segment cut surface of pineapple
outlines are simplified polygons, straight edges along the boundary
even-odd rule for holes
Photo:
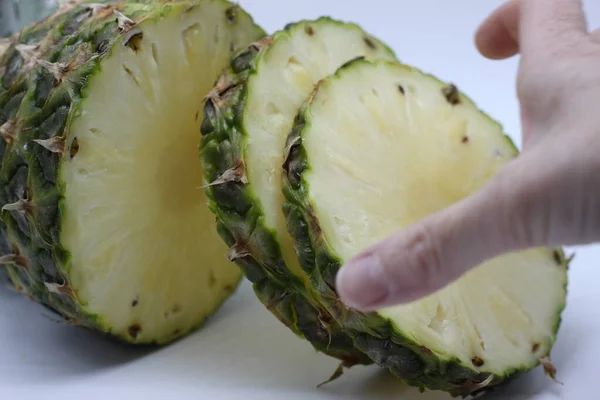
[[[306,280],[306,275],[300,268],[281,208],[284,200],[280,185],[285,143],[298,109],[320,80],[335,72],[342,64],[357,57],[392,60],[396,59],[392,51],[380,41],[370,36],[357,26],[323,18],[316,21],[304,21],[276,35],[272,43],[256,61],[255,73],[250,76],[246,85],[248,93],[244,109],[243,127],[247,135],[243,145],[249,184],[254,188],[253,192],[264,213],[264,226],[275,233],[280,242],[285,263],[296,274]]]
[[[68,114],[63,132],[57,129],[54,137],[19,137],[18,145],[26,152],[44,152],[44,157],[60,156],[54,172],[52,163],[29,169],[29,174],[57,174],[57,188],[37,187],[29,192],[32,204],[43,199],[45,190],[52,194],[60,190],[60,215],[52,229],[58,231],[53,243],[56,277],[25,275],[15,266],[12,273],[16,285],[77,324],[91,326],[132,343],[166,343],[183,336],[195,329],[229,297],[241,280],[241,270],[226,258],[227,248],[218,235],[202,186],[202,173],[197,153],[200,140],[201,103],[234,52],[263,37],[264,33],[241,8],[224,0],[198,0],[149,3],[127,2],[85,5],[64,5],[57,27],[83,21],[80,36],[90,37],[100,54],[88,59],[84,50],[60,54],[63,58],[76,57],[71,66],[79,75],[63,77],[55,84],[55,93],[69,93],[80,88],[71,83],[85,82],[79,93],[73,92],[70,103],[59,104],[54,112],[58,115]],[[20,241],[15,223],[9,236],[20,254],[36,262],[36,239]],[[41,49],[29,44],[26,55],[40,57]],[[51,46],[55,31],[42,38],[43,45]],[[57,150],[63,134],[64,152]],[[51,90],[49,103],[58,103]],[[34,166],[35,155],[26,157]],[[62,304],[74,304],[68,310]]]
[[[517,155],[517,151],[500,126],[481,111],[455,87],[410,67],[396,63],[356,60],[322,82],[303,108],[289,140],[291,146],[284,183],[288,206],[301,211],[305,219],[295,219],[295,212],[288,222],[292,227],[304,223],[312,227],[309,235],[296,234],[295,240],[314,255],[311,260],[332,287],[338,267],[365,249],[415,222],[464,198],[486,184],[503,166]],[[347,310],[338,311],[341,325],[357,334],[364,350],[413,384],[464,394],[538,365],[540,359],[548,355],[555,340],[562,310],[565,304],[567,263],[561,249],[539,248],[498,257],[484,263],[441,291],[409,304],[382,309],[367,316]],[[385,354],[394,355],[394,346],[412,350],[404,353],[404,363],[393,364]],[[387,348],[372,335],[373,330],[389,341]],[[458,365],[459,369],[441,368],[443,363]],[[339,302],[330,302],[330,307],[339,308]]]
[[[216,232],[213,216],[207,208],[205,195],[201,188],[202,176],[197,157],[200,117],[196,111],[231,55],[231,45],[237,48],[248,41],[247,37],[227,28],[226,9],[231,6],[221,2],[207,2],[196,10],[141,25],[144,37],[135,43],[136,51],[126,46],[115,46],[112,54],[103,61],[101,74],[91,81],[81,108],[81,115],[71,124],[70,137],[78,142],[76,155],[62,166],[61,177],[65,183],[63,242],[72,255],[71,282],[88,311],[98,315],[117,331],[137,330],[138,340],[170,337],[175,329],[195,326],[232,292],[240,278],[240,270],[226,259],[227,249]],[[131,327],[132,317],[141,321],[135,329]]]

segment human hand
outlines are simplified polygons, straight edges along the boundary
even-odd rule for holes
[[[522,135],[522,153],[502,169],[482,190],[442,211],[428,217],[372,247],[343,267],[337,277],[337,289],[343,302],[349,306],[365,311],[412,301],[437,291],[488,259],[510,252],[541,246],[587,244],[600,240],[600,82],[600,30],[589,33],[580,0],[512,0],[503,5],[482,24],[476,35],[476,45],[483,55],[492,59],[504,59],[520,53],[521,57],[517,82],[517,91],[521,109]]]

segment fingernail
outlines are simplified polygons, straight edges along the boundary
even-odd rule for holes
[[[348,306],[363,311],[370,311],[386,298],[389,292],[389,287],[384,278],[382,273],[382,269],[378,259],[372,252],[355,259],[344,265],[340,270],[337,277],[337,288],[342,301]]]

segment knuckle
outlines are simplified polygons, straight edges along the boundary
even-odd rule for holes
[[[543,71],[538,72],[525,74],[518,79],[517,88],[517,94],[523,111],[534,123],[545,123],[550,116],[555,115],[564,107],[564,100],[567,88],[561,83],[564,78],[556,74],[550,73]]]
[[[590,82],[596,82],[600,75],[595,67],[590,69],[590,65],[597,65],[600,60],[600,47],[596,45],[591,45],[589,41],[579,41],[571,44],[553,47],[546,49],[541,49],[539,54],[533,53],[524,54],[521,58],[519,72],[517,79],[517,94],[523,106],[531,111],[540,110],[547,112],[551,109],[565,105],[567,99],[571,98],[573,91],[589,90]]]
[[[524,59],[517,80],[517,93],[520,100],[525,107],[532,107],[538,105],[543,102],[543,107],[553,103],[561,99],[564,88],[565,77],[564,68],[558,64],[550,67],[546,67],[539,65],[529,65],[527,60]]]
[[[546,241],[548,226],[547,203],[545,193],[549,193],[550,188],[546,188],[548,181],[545,177],[549,174],[531,174],[526,171],[531,169],[530,163],[515,163],[509,166],[513,168],[506,168],[494,178],[494,184],[490,186],[491,196],[503,200],[499,205],[498,211],[503,217],[498,220],[498,231],[502,233],[502,237],[508,247],[514,247],[527,246]]]
[[[443,273],[441,259],[440,248],[433,234],[424,223],[413,229],[409,236],[404,250],[408,256],[406,260],[406,267],[413,277],[417,280],[429,286],[433,285]]]

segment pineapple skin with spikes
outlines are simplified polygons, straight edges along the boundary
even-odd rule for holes
[[[100,71],[103,59],[109,57],[116,46],[127,46],[135,51],[135,40],[142,32],[143,22],[158,20],[173,13],[187,13],[205,0],[105,1],[65,1],[53,15],[30,25],[0,43],[0,284],[5,283],[64,319],[65,323],[90,329],[127,343],[163,345],[182,337],[200,327],[209,314],[194,326],[177,329],[171,337],[138,341],[135,334],[115,330],[104,322],[102,316],[87,312],[70,283],[71,256],[61,243],[61,229],[63,225],[65,182],[61,181],[60,170],[63,160],[74,157],[78,150],[78,141],[68,133],[72,121],[79,116],[80,108],[86,97],[85,90],[88,83]],[[223,19],[235,27],[240,17],[247,30],[244,45],[265,36],[264,31],[252,22],[252,18],[236,5],[225,0],[208,0],[228,7]],[[213,309],[213,314],[236,288],[228,286],[228,291]]]

